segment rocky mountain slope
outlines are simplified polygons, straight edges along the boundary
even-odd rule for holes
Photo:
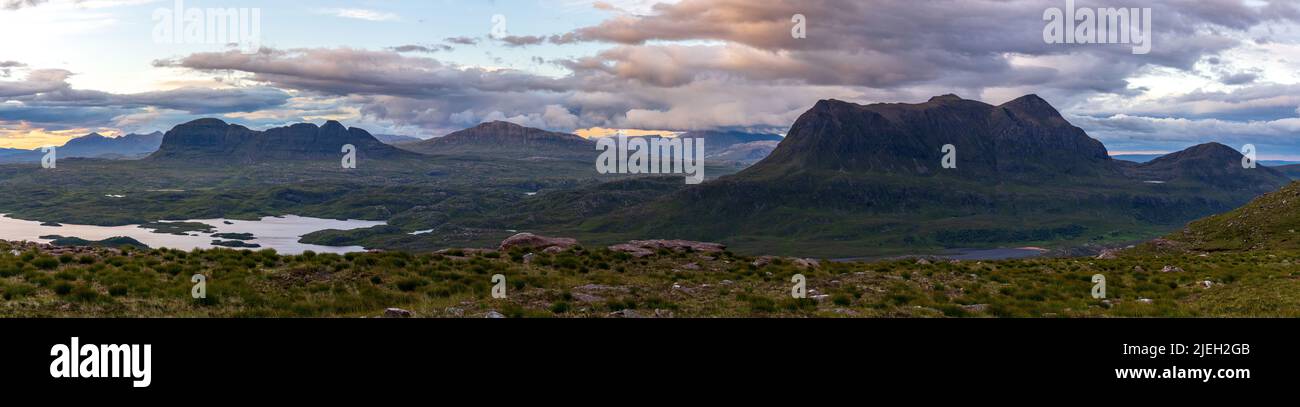
[[[330,121],[321,126],[305,123],[259,131],[255,131],[239,125],[229,124],[217,119],[201,119],[180,125],[167,132],[158,151],[150,156],[149,160],[193,160],[205,162],[222,162],[230,164],[241,164],[285,160],[289,161],[312,160],[340,160],[343,156],[343,146],[348,145],[356,146],[358,160],[370,159],[417,158],[415,154],[384,144],[362,129],[345,127],[337,121]]]
[[[1142,165],[1110,158],[1104,145],[1067,121],[1045,100],[1031,94],[997,106],[945,94],[920,104],[855,104],[831,100],[822,101],[800,117],[772,155],[738,174],[689,188],[585,222],[581,227],[593,233],[626,232],[663,238],[721,241],[750,252],[852,256],[991,246],[1071,244],[1136,240],[1155,236],[1201,217],[1235,208],[1257,195],[1287,184],[1286,177],[1268,168],[1243,169],[1240,154],[1220,145],[1199,146]],[[943,168],[944,145],[954,145],[956,168]]]

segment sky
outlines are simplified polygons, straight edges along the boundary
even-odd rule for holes
[[[1261,159],[1300,159],[1300,0],[1079,0],[1075,7],[1135,7],[1151,9],[1151,51],[1135,54],[1130,44],[1067,44],[1044,41],[1045,11],[1068,5],[1059,0],[428,0],[292,1],[170,0],[0,0],[0,148],[35,148],[93,132],[109,135],[163,131],[189,120],[211,116],[259,130],[293,123],[335,120],[376,133],[434,137],[490,120],[506,120],[533,127],[591,135],[622,129],[642,133],[721,129],[785,133],[798,116],[824,98],[862,103],[921,102],[948,93],[997,105],[1027,94],[1038,94],[1115,153],[1166,153],[1213,140],[1233,146],[1255,145]],[[256,29],[257,36],[237,38],[199,29],[186,36],[186,12],[208,18],[212,9],[243,9],[259,16],[233,28]],[[803,16],[803,37],[792,35],[796,15]]]

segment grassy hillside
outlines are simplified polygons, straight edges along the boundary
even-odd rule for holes
[[[1240,208],[1190,223],[1184,230],[1168,236],[1166,245],[1193,251],[1287,251],[1300,250],[1300,205],[1300,183],[1293,183],[1278,191],[1264,195]]]
[[[1117,259],[1042,259],[984,262],[919,262],[911,259],[873,263],[828,263],[806,269],[790,259],[775,259],[766,264],[748,256],[665,251],[641,259],[603,249],[574,248],[560,253],[527,255],[524,251],[411,255],[398,253],[276,255],[273,251],[208,250],[204,251],[83,249],[65,253],[0,243],[0,317],[376,317],[392,306],[408,310],[418,317],[482,317],[494,311],[508,317],[996,317],[1227,317],[1300,317],[1300,252],[1163,255],[1124,255]],[[790,294],[794,274],[807,277],[808,299],[793,299]],[[195,300],[191,295],[193,274],[207,276],[207,298]],[[1107,276],[1107,299],[1094,299],[1091,295],[1093,274]],[[490,294],[493,274],[506,276],[507,299],[494,299]]]

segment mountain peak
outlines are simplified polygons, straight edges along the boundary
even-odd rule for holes
[[[334,131],[345,131],[348,129],[339,122],[334,120],[330,120],[320,127],[321,130]]]
[[[504,121],[493,121],[484,123],[440,137],[411,144],[403,147],[412,151],[428,154],[462,154],[475,155],[484,154],[520,158],[546,157],[553,158],[572,158],[577,157],[585,159],[595,154],[594,142],[573,134],[552,132]]]
[[[182,124],[176,127],[188,127],[197,126],[208,127],[225,126],[228,124],[222,120],[214,118],[201,118]]]
[[[937,96],[930,98],[928,102],[948,102],[963,101],[964,99],[954,94],[946,94]]]

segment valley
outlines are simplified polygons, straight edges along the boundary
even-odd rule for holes
[[[11,305],[6,311],[30,316],[371,317],[388,316],[455,317],[682,317],[701,316],[936,317],[1293,316],[1292,309],[1260,299],[1295,295],[1300,258],[1292,245],[1267,243],[1291,223],[1244,231],[1223,217],[1256,217],[1257,208],[1290,207],[1294,185],[1236,210],[1242,203],[1290,183],[1286,175],[1268,168],[1241,169],[1239,152],[1213,142],[1140,163],[1111,159],[1102,145],[1065,121],[1044,101],[1031,95],[997,107],[948,95],[920,104],[858,105],[826,100],[804,114],[770,155],[754,163],[709,162],[707,183],[685,186],[680,176],[601,174],[594,169],[595,141],[495,121],[444,138],[387,146],[362,129],[302,124],[260,132],[214,120],[191,121],[166,133],[158,151],[139,160],[67,159],[51,170],[31,164],[0,165],[0,213],[40,239],[65,246],[10,241],[0,257],[1,291]],[[506,247],[519,231],[576,238],[582,245]],[[323,226],[277,230],[273,238],[245,227],[291,214]],[[193,273],[206,275],[216,296],[194,302],[185,298]],[[358,168],[340,167],[338,145],[358,145]],[[957,145],[956,169],[939,168],[942,144]],[[797,273],[808,280],[808,298],[790,298],[790,281]],[[1091,298],[1092,275],[1107,275],[1109,297]],[[493,299],[491,276],[505,275],[511,296]],[[88,231],[129,225],[150,227],[116,237]],[[685,239],[685,243],[636,249],[637,239]],[[1219,212],[1178,235],[1142,243],[1178,230],[1190,221]],[[954,134],[951,123],[979,123]],[[764,142],[736,136],[733,146]]]

